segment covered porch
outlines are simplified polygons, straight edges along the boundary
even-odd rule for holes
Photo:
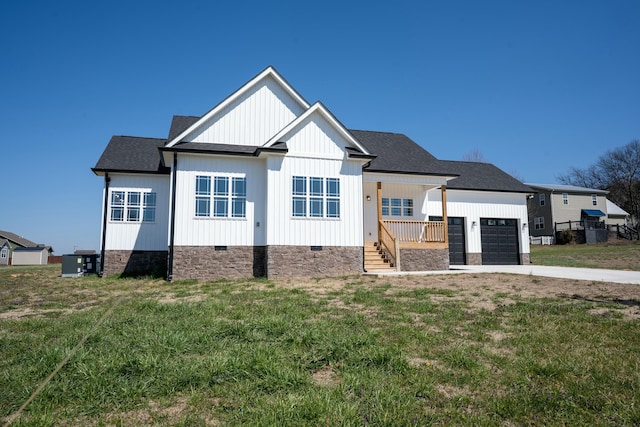
[[[443,183],[439,185],[419,185],[420,197],[408,198],[397,197],[392,186],[386,193],[383,189],[383,183],[379,181],[375,183],[375,218],[376,228],[375,233],[365,233],[366,238],[365,251],[365,271],[372,271],[382,270],[391,271],[416,271],[425,270],[448,269],[449,265],[448,256],[448,226],[446,206],[446,185]],[[429,221],[426,209],[428,191],[439,191],[441,196],[441,211],[436,213],[443,219],[439,221]],[[385,260],[385,264],[380,264],[373,254],[374,250]],[[398,219],[393,218],[392,211],[401,209]],[[369,212],[369,223],[373,221],[371,212]],[[367,200],[372,201],[369,194]]]

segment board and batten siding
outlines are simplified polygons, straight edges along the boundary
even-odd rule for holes
[[[285,157],[271,156],[267,162],[267,208],[268,214],[267,245],[308,246],[363,246],[362,203],[362,160],[349,160],[346,155],[346,147],[350,145],[341,134],[319,113],[314,112],[283,137],[289,150]],[[340,178],[340,218],[305,218],[293,217],[292,206],[292,176],[332,178]]]
[[[269,77],[241,96],[185,138],[188,142],[233,144],[244,145],[262,145],[302,113],[303,109],[273,78]]]
[[[264,209],[266,188],[265,161],[261,159],[229,157],[179,155],[176,185],[176,198],[174,244],[179,246],[265,246],[265,213]],[[246,218],[235,218],[195,217],[195,195],[196,179],[197,175],[239,177],[246,177]]]
[[[465,230],[468,253],[482,253],[480,226],[480,218],[491,218],[514,219],[518,220],[520,253],[530,253],[529,243],[528,214],[525,194],[490,192],[467,191],[447,189],[447,217],[465,217]],[[430,190],[427,196],[428,215],[441,216],[441,195],[440,190]],[[474,221],[476,225],[472,226]]]
[[[267,245],[305,246],[363,246],[362,213],[362,199],[361,162],[289,157],[284,158],[272,157],[268,159],[267,178],[267,208],[269,219],[267,230]],[[340,178],[340,218],[298,218],[292,216],[292,176]]]
[[[169,191],[170,179],[168,175],[155,176],[149,175],[121,175],[110,173],[111,181],[109,186],[108,207],[106,214],[107,218],[105,246],[105,250],[167,250],[169,206]],[[111,194],[114,191],[156,192],[155,222],[116,222],[110,220],[111,204]]]

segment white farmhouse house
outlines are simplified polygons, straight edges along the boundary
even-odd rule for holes
[[[440,161],[403,134],[347,130],[320,101],[310,105],[274,68],[268,67],[203,116],[174,116],[167,139],[114,136],[92,171],[105,178],[101,246],[103,274],[164,272],[169,280],[192,278],[205,279],[265,276],[270,277],[356,274],[365,271],[413,271],[449,269],[450,264],[516,264],[529,262],[526,197],[532,190],[491,164]]]

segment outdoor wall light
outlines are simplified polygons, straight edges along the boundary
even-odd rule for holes
[[[523,230],[527,229],[528,225],[527,223],[523,223],[522,228]]]
[[[367,201],[371,201],[371,196],[369,195],[367,195],[366,198]]]
[[[475,228],[477,226],[477,222],[475,221],[473,221],[471,225],[472,228]]]

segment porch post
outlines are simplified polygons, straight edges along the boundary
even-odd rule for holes
[[[448,248],[448,222],[447,213],[446,190],[446,185],[442,185],[441,187],[442,209],[442,216],[444,224],[444,241]]]
[[[382,187],[381,182],[377,182],[377,221],[378,219],[377,228],[378,232],[377,239],[380,244],[380,237],[382,233],[381,227],[382,215]]]

